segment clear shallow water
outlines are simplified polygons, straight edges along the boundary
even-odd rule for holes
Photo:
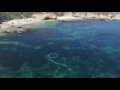
[[[94,20],[96,21],[85,20],[87,21],[73,22],[50,22],[44,25],[40,26],[33,26],[29,28],[30,32],[19,34],[8,34],[5,36],[1,36],[0,39],[0,77],[8,77],[8,78],[12,77],[19,78],[19,77],[24,78],[116,78],[120,77],[120,29],[119,24],[120,26],[120,21],[107,21],[109,22]],[[48,57],[51,53],[56,53],[50,57]]]

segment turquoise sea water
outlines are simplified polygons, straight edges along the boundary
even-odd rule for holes
[[[45,24],[41,25],[31,26],[29,29],[30,31],[26,33],[18,33],[20,34],[13,33],[5,35],[0,37],[0,77],[13,78],[67,78],[119,78],[120,76],[120,25],[120,21],[117,20],[113,21],[87,20],[83,20],[85,21],[71,22],[49,22]]]

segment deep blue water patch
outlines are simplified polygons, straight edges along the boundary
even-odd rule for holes
[[[26,33],[18,34],[12,33],[14,34],[8,34],[5,36],[1,36],[0,39],[0,77],[16,77],[14,78],[20,77],[25,78],[23,77],[37,78],[35,77],[42,78],[46,77],[55,78],[70,78],[68,77],[77,78],[87,78],[85,77],[92,78],[116,78],[120,77],[120,26],[119,28],[120,21],[118,20],[111,21],[93,20],[83,20],[85,21],[71,22],[58,22],[54,23],[52,22],[47,24],[43,26],[36,26],[29,28],[30,31]],[[53,58],[53,61],[67,65],[67,67],[60,65],[54,63],[49,60],[48,55],[51,53],[55,53],[59,56],[57,58]]]

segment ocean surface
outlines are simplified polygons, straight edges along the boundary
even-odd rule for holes
[[[0,36],[0,78],[120,78],[120,21],[118,20],[109,21],[99,20],[83,20],[85,21],[69,22],[46,22],[45,24],[33,26],[29,27],[29,32],[23,33],[9,33],[3,36]]]

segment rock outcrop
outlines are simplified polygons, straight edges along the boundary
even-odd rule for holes
[[[12,26],[11,27],[4,29],[0,29],[0,32],[7,33],[21,33],[29,31],[28,30],[20,26],[16,27]]]
[[[54,20],[58,17],[53,13],[42,13],[40,14],[33,14],[32,17],[37,18],[39,18],[43,20],[47,20],[52,19]]]

